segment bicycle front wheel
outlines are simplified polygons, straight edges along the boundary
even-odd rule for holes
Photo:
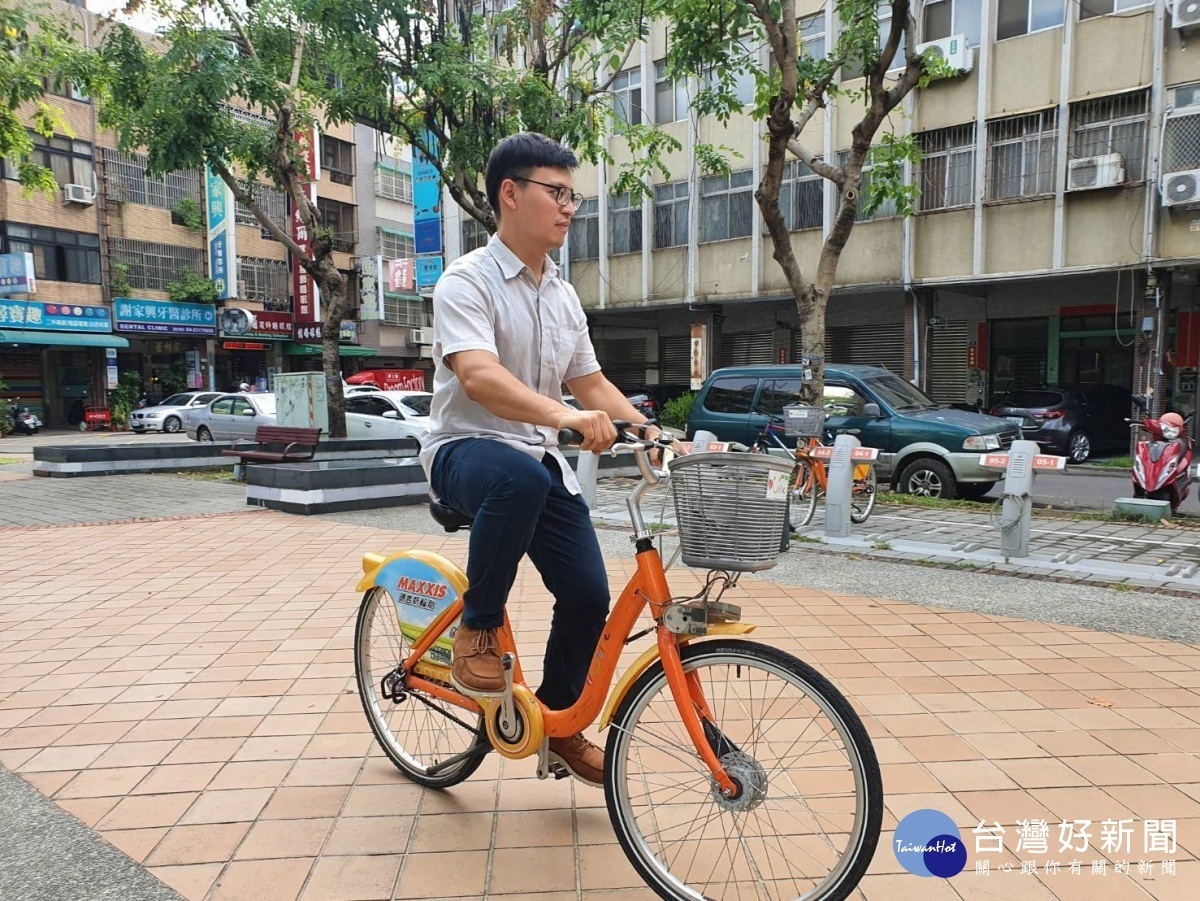
[[[442,788],[462,782],[477,769],[490,747],[486,734],[483,717],[421,692],[408,690],[400,667],[413,651],[412,643],[401,631],[395,607],[385,589],[376,587],[366,593],[360,606],[355,633],[355,670],[360,698],[369,723],[382,749],[397,768],[413,781],[429,787]]]
[[[877,478],[874,465],[867,468],[867,476],[862,479],[855,478],[853,482],[851,502],[851,522],[860,525],[868,519],[875,505],[877,490]]]
[[[818,487],[816,476],[812,463],[804,459],[799,459],[793,471],[789,507],[789,520],[791,528],[795,531],[811,522],[816,510]]]
[[[883,797],[879,767],[867,733],[848,701],[822,676],[802,661],[777,649],[746,641],[714,640],[681,649],[684,670],[700,683],[713,719],[703,721],[707,739],[740,789],[736,798],[724,798],[683,727],[660,662],[639,677],[620,705],[606,743],[605,798],[616,834],[632,865],[660,897],[674,901],[785,901],[837,901],[850,895],[870,863],[881,831]]]

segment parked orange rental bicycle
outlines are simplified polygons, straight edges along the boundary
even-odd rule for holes
[[[664,899],[843,899],[853,891],[871,861],[882,828],[882,784],[875,752],[858,716],[843,696],[813,668],[784,651],[741,638],[754,629],[722,596],[742,575],[774,566],[780,551],[792,462],[761,455],[711,452],[676,458],[660,469],[651,466],[647,452],[661,444],[632,436],[629,423],[617,423],[620,435],[613,453],[633,453],[643,478],[628,498],[638,565],[607,620],[580,699],[566,711],[545,709],[525,684],[508,618],[500,633],[507,687],[502,698],[477,700],[462,695],[450,684],[450,646],[468,583],[462,570],[443,556],[423,550],[365,557],[355,641],[356,675],[364,711],[383,750],[406,777],[431,788],[451,787],[472,775],[490,749],[512,760],[536,756],[539,778],[568,775],[548,763],[547,738],[575,734],[597,721],[607,733],[604,793],[614,830],[629,860],[654,891]],[[664,565],[640,510],[644,495],[669,481],[673,490],[683,564],[709,571],[702,590],[690,596],[672,595]],[[608,692],[625,645],[652,632],[656,638]],[[450,532],[469,525],[469,519],[435,502],[430,511]],[[647,607],[654,623],[635,632]],[[580,443],[581,435],[566,432],[563,443]]]

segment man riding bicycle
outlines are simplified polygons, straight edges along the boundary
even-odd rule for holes
[[[582,435],[581,451],[608,449],[618,436],[611,420],[646,421],[600,370],[577,294],[547,254],[561,247],[582,197],[573,190],[572,171],[579,165],[573,152],[538,133],[521,133],[503,139],[490,154],[485,175],[486,194],[497,219],[497,231],[488,244],[452,262],[434,289],[434,385],[430,432],[420,457],[438,501],[472,517],[464,611],[453,645],[452,681],[466,695],[490,697],[502,695],[505,684],[497,633],[521,557],[528,554],[555,600],[539,698],[550,709],[567,709],[579,696],[609,608],[610,596],[603,558],[577,479],[557,447],[558,430],[573,429]],[[582,781],[599,787],[603,782],[604,752],[580,734],[549,740],[549,756]],[[583,409],[569,407],[561,400],[564,382]]]

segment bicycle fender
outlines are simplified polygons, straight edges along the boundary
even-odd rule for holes
[[[390,565],[399,560],[414,560],[429,566],[449,582],[459,597],[465,592],[468,586],[468,581],[462,569],[442,555],[429,551],[414,549],[404,551],[387,556],[369,552],[363,555],[362,566],[364,575],[358,584],[356,590],[362,592],[378,585],[391,591]]]
[[[616,710],[631,686],[644,672],[658,660],[660,653],[656,643],[645,650],[623,674],[610,695],[600,718],[598,728],[602,730],[609,725]],[[679,644],[686,644],[699,638],[723,636],[738,636],[748,634],[756,628],[756,624],[740,622],[710,624],[706,636],[680,636]]]

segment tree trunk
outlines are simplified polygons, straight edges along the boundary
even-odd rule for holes
[[[346,427],[344,393],[340,363],[340,324],[345,317],[347,302],[346,293],[347,281],[344,275],[338,270],[329,256],[316,260],[318,271],[315,277],[326,313],[322,333],[322,367],[325,375],[330,438],[345,438],[347,434]]]

